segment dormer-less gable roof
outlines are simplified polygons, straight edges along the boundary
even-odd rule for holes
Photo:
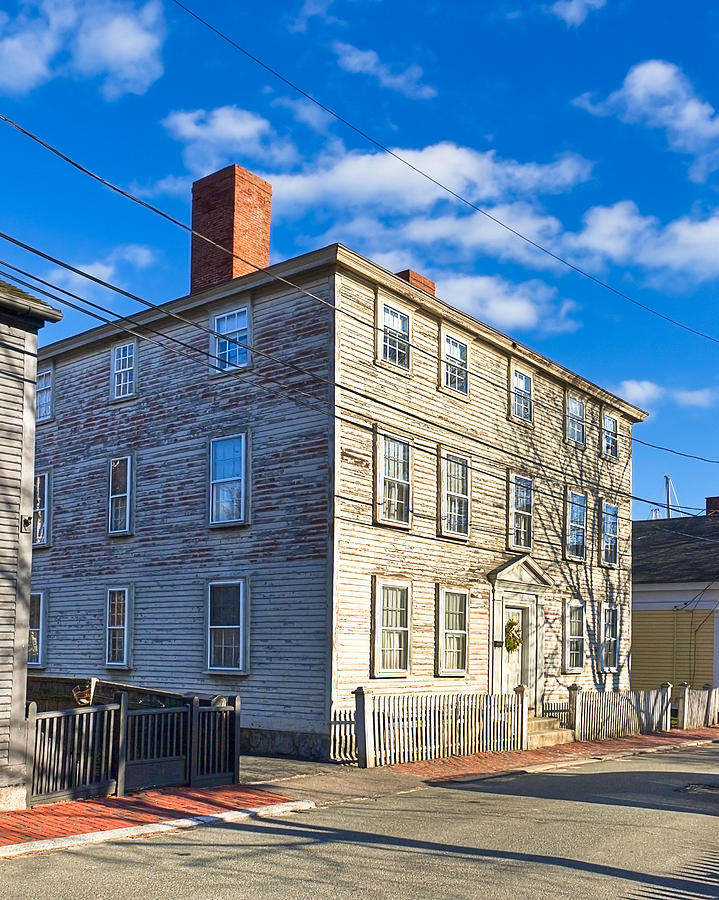
[[[633,554],[632,577],[634,583],[667,583],[712,581],[719,578],[719,515],[637,521],[633,522]]]
[[[45,322],[58,322],[62,317],[62,312],[16,287],[0,279],[0,312],[9,317],[17,324],[27,323],[28,329],[34,331],[41,327]]]

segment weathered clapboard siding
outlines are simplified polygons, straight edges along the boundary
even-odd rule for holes
[[[521,552],[507,549],[507,471],[512,470],[534,477],[535,503],[533,558],[553,580],[555,586],[544,594],[545,695],[566,697],[566,687],[575,680],[588,686],[628,687],[630,548],[630,421],[614,406],[607,409],[619,418],[620,448],[618,461],[604,459],[598,450],[602,406],[596,388],[567,374],[574,391],[587,403],[586,448],[581,451],[564,440],[565,383],[544,368],[541,359],[517,346],[505,352],[459,315],[444,311],[444,326],[454,323],[471,345],[470,370],[485,376],[470,375],[469,402],[437,389],[441,318],[420,293],[398,285],[396,294],[367,268],[361,275],[344,269],[338,284],[338,303],[350,314],[337,316],[337,381],[370,396],[363,399],[347,391],[337,391],[342,420],[338,425],[336,556],[337,580],[334,625],[333,702],[346,705],[358,683],[381,687],[401,684],[403,690],[502,690],[491,682],[491,587],[486,574]],[[372,577],[402,578],[412,582],[410,674],[404,678],[371,678]],[[409,531],[374,524],[374,426],[413,439],[413,521]],[[436,585],[469,587],[470,593],[468,669],[465,677],[436,677]],[[467,542],[437,536],[438,503],[437,452],[458,451],[472,457],[471,535]],[[413,350],[411,376],[375,363],[375,288],[383,299],[398,300],[414,310],[411,341],[427,352]],[[586,562],[577,564],[563,559],[565,487],[583,488],[589,495]],[[585,670],[580,674],[563,673],[564,603],[575,596],[586,600]],[[510,354],[534,375],[535,416],[532,428],[508,418],[508,372]],[[612,601],[620,606],[620,668],[617,674],[599,672],[597,656],[600,604]],[[619,504],[620,565],[614,570],[599,565],[599,496]],[[392,410],[372,398],[392,404]]]
[[[52,546],[35,552],[34,584],[47,592],[48,616],[47,674],[64,675],[109,674],[105,666],[105,590],[110,583],[134,585],[132,667],[126,671],[111,670],[117,680],[190,692],[241,694],[243,726],[327,735],[329,567],[328,550],[329,429],[327,385],[257,354],[246,373],[213,375],[206,357],[191,361],[141,340],[138,347],[138,398],[120,403],[109,402],[110,347],[126,338],[122,334],[55,356],[56,398],[54,422],[39,427],[37,467],[52,466],[54,488]],[[328,376],[331,321],[329,310],[301,293],[271,286],[268,290],[230,296],[182,314],[208,327],[213,313],[252,300],[251,343],[266,352],[305,367],[324,378]],[[206,673],[205,606],[208,580],[249,577],[250,617],[250,672],[247,676]],[[250,434],[249,525],[208,528],[208,440],[247,430]],[[134,534],[128,537],[107,537],[107,482],[110,457],[133,453],[136,479]],[[210,337],[193,327],[166,318],[153,326],[207,354]],[[305,286],[319,296],[331,296],[328,276],[316,277]]]
[[[702,605],[697,608],[661,609],[634,608],[632,616],[633,620],[634,638],[632,649],[632,687],[641,690],[649,689],[653,685],[668,681],[674,685],[674,697],[679,697],[679,685],[685,681],[695,688],[700,687],[705,683],[713,683],[716,677],[715,660],[719,647],[715,647],[715,634],[719,633],[716,612],[711,608],[718,598],[710,596],[702,597]],[[687,602],[682,597],[671,601],[680,606]],[[696,591],[685,591],[688,599],[700,591],[701,587]],[[646,595],[641,596],[646,604]]]

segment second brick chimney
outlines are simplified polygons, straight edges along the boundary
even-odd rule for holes
[[[434,296],[436,287],[435,282],[410,269],[408,269],[395,273],[395,274],[415,287],[419,288]]]
[[[270,184],[242,167],[232,165],[194,182],[192,192],[192,229],[231,251],[235,256],[223,251],[193,234],[191,256],[191,293],[195,293],[269,265],[271,200],[272,188]]]
[[[706,497],[706,516],[719,515],[719,497],[715,496],[716,497]]]

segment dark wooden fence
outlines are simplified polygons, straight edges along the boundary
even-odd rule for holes
[[[54,800],[102,795],[122,795],[128,791],[178,785],[205,786],[236,783],[239,779],[239,741],[240,710],[239,697],[226,706],[201,707],[196,697],[183,707],[128,710],[128,694],[121,694],[116,703],[82,708],[38,713],[34,703],[29,704],[27,723],[28,805]]]

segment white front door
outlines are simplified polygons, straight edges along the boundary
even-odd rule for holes
[[[516,623],[514,630],[518,629],[523,642],[518,648],[510,652],[505,645],[503,652],[503,693],[511,693],[518,684],[527,682],[526,663],[525,665],[527,647],[526,642],[527,635],[526,631],[527,609],[515,607],[505,607],[504,616],[504,634],[506,639],[508,623]]]

